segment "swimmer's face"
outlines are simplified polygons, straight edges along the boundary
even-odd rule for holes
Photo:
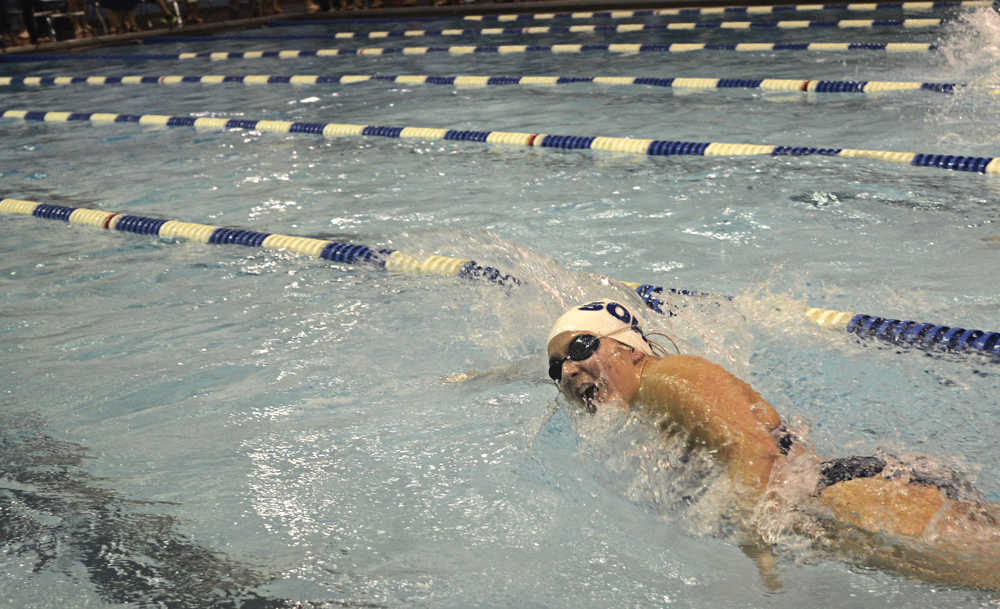
[[[560,392],[570,401],[581,405],[592,413],[598,405],[617,403],[624,407],[630,403],[638,389],[640,369],[638,365],[644,355],[629,346],[607,337],[600,339],[598,348],[588,357],[579,361],[567,358],[570,351],[570,344],[577,336],[589,334],[585,332],[564,332],[552,338],[548,346],[549,363],[561,364],[561,376],[557,382]]]

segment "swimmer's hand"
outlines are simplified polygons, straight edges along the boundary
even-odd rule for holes
[[[487,380],[495,380],[503,383],[519,381],[530,381],[545,382],[543,372],[545,365],[538,357],[532,356],[513,363],[483,371],[469,371],[457,373],[442,377],[441,381],[445,383],[463,383]]]
[[[780,580],[776,558],[768,547],[762,543],[756,543],[748,542],[740,544],[740,548],[746,556],[750,558],[755,564],[762,582],[767,591],[772,593],[780,591],[783,586]]]

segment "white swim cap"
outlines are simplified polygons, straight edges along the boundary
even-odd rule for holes
[[[652,347],[645,337],[640,326],[641,319],[627,307],[613,300],[604,299],[594,301],[572,308],[557,319],[549,334],[547,343],[559,334],[567,331],[580,332],[589,332],[599,337],[608,336],[648,355],[653,355]]]

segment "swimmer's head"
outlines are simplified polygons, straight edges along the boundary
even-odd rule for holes
[[[594,412],[598,404],[617,402],[626,406],[637,392],[641,370],[640,363],[645,357],[654,355],[654,350],[643,334],[638,316],[623,304],[610,300],[597,300],[573,308],[561,316],[551,329],[548,340],[549,375],[557,384],[561,392],[570,400],[582,404],[589,412]]]
[[[574,307],[557,319],[548,336],[547,343],[551,343],[552,339],[564,332],[586,332],[598,337],[610,336],[615,340],[630,346],[639,351],[648,355],[654,355],[652,347],[646,338],[641,328],[641,319],[633,310],[616,301],[603,299]]]

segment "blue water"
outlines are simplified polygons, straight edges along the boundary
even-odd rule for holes
[[[425,254],[472,258],[519,276],[525,285],[509,291],[448,278],[394,274],[252,249],[179,243],[25,217],[0,217],[2,426],[2,597],[16,607],[228,607],[243,602],[402,607],[799,607],[833,603],[840,607],[993,607],[995,594],[925,584],[902,576],[852,567],[788,543],[780,549],[782,589],[770,592],[732,540],[706,483],[697,509],[677,509],[677,480],[657,466],[661,456],[631,428],[609,437],[560,411],[547,420],[556,392],[544,379],[544,339],[551,321],[568,305],[597,296],[631,297],[595,275],[737,296],[686,302],[675,319],[648,314],[648,324],[747,379],[824,454],[928,454],[1000,502],[996,364],[987,360],[900,349],[817,328],[800,314],[805,305],[997,331],[998,182],[995,177],[841,158],[653,158],[443,142],[35,123],[5,120],[0,158],[1,196],[340,240]],[[370,83],[347,86],[80,86],[2,91],[3,108],[211,116],[861,148],[999,156],[998,97],[985,92],[817,95],[582,85],[472,89]],[[761,54],[447,56],[188,62],[67,61],[3,66],[7,75],[240,74],[524,74],[912,80],[996,84],[996,15],[982,10],[961,30],[913,32],[863,30],[753,33],[757,40],[940,40],[947,52],[933,55],[767,53]],[[114,52],[307,48],[316,41],[165,44]],[[461,384],[441,382],[448,374],[500,370]],[[535,35],[538,45],[582,40]],[[698,39],[735,39],[736,34],[700,33]]]

